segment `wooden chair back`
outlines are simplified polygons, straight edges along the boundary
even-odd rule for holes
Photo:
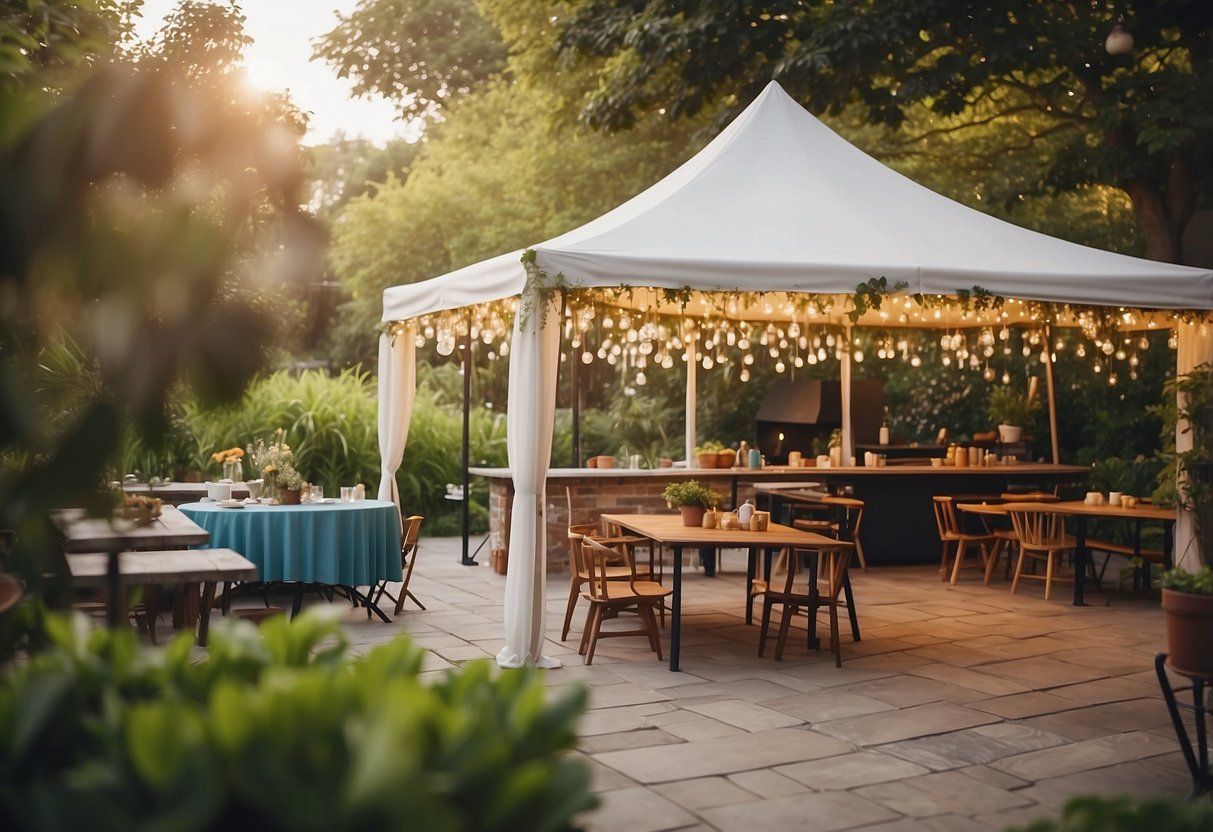
[[[932,499],[938,533],[941,541],[952,540],[958,537],[959,532],[954,509],[952,496],[934,496]]]
[[[1012,526],[1022,548],[1030,551],[1041,552],[1069,548],[1074,544],[1065,537],[1064,516],[1049,508],[1048,503],[1010,503],[1005,507],[1011,520]]]

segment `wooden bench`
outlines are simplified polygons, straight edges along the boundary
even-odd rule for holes
[[[119,585],[123,587],[181,585],[185,596],[197,600],[198,645],[205,646],[211,609],[214,605],[216,585],[221,582],[255,580],[259,577],[255,565],[232,549],[213,549],[122,552],[119,556]],[[66,555],[72,586],[105,589],[107,585],[107,571],[110,555],[102,553],[79,553]],[[196,586],[202,586],[200,599]],[[117,603],[124,604],[126,599],[120,598]]]

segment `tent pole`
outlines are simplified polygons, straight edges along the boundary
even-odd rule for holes
[[[1059,444],[1057,420],[1053,360],[1053,343],[1050,324],[1045,325],[1046,356],[1045,369],[1051,442],[1052,460],[1053,464],[1060,464]]]
[[[474,555],[469,556],[470,516],[470,475],[469,470],[470,448],[470,411],[472,364],[471,313],[469,309],[463,348],[463,394],[462,449],[462,516],[461,520],[462,546],[461,564],[467,566],[478,566]]]
[[[844,466],[849,464],[851,457],[855,456],[855,449],[851,411],[852,391],[852,364],[851,359],[852,345],[852,326],[848,323],[845,328],[844,342],[842,350],[842,358],[840,364],[840,379],[842,406],[842,457],[840,464]]]
[[[570,341],[569,358],[569,364],[571,395],[571,419],[572,423],[571,444],[571,463],[573,468],[581,468],[582,462],[580,427],[580,412],[581,398],[580,385],[581,371],[579,366],[581,363],[580,348],[573,348]]]
[[[688,469],[694,467],[696,438],[697,375],[696,342],[697,333],[693,323],[686,323],[684,333],[684,353],[687,373],[685,405],[685,452]]]

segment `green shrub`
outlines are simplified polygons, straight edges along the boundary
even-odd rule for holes
[[[423,652],[402,638],[350,659],[344,634],[333,618],[311,611],[288,624],[284,617],[266,622],[260,632],[247,622],[225,622],[213,630],[207,657],[194,659],[190,636],[182,635],[164,649],[141,646],[130,631],[92,630],[83,618],[50,618],[46,627],[52,645],[0,678],[0,827],[12,830],[239,829],[283,830],[398,829],[424,830],[569,829],[572,816],[593,806],[587,766],[565,755],[576,744],[575,724],[586,703],[582,688],[548,697],[536,670],[493,672],[487,662],[476,662],[426,685],[419,678]]]
[[[1106,797],[1088,795],[1071,799],[1064,807],[1061,818],[1039,820],[1022,827],[1011,828],[1006,832],[1138,832],[1143,829],[1152,832],[1197,832],[1213,828],[1213,805],[1206,800],[1189,800],[1168,797],[1140,798],[1121,795]]]

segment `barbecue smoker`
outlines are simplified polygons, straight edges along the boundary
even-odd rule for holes
[[[802,380],[798,381],[777,381],[771,386],[757,413],[755,435],[758,449],[765,455],[768,464],[785,465],[789,451],[799,451],[810,459],[814,452],[814,441],[820,439],[820,445],[824,445],[832,431],[842,427],[842,399],[841,382],[826,380]],[[884,410],[883,382],[876,380],[852,381],[851,417],[855,445],[877,444]]]

